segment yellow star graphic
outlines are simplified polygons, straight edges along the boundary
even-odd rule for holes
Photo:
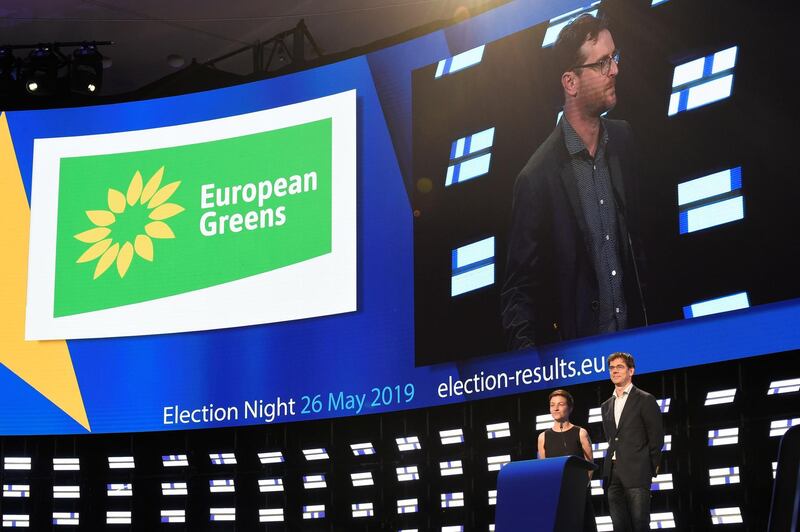
[[[15,228],[15,230],[0,231],[0,247],[5,255],[0,263],[0,276],[3,280],[1,297],[4,304],[0,306],[0,363],[38,391],[87,430],[91,430],[66,341],[24,341],[30,211],[13,147],[6,114],[0,116],[0,197],[4,197],[4,204],[0,211],[0,227]]]

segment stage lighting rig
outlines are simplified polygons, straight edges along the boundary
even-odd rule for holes
[[[90,95],[99,92],[102,85],[103,73],[103,57],[97,49],[95,45],[87,43],[77,48],[73,52],[73,57],[70,66],[70,87],[73,92]]]
[[[51,96],[59,92],[60,73],[68,63],[68,59],[56,48],[50,45],[41,45],[30,51],[26,59],[21,62],[19,73],[19,79],[22,86],[27,93],[39,96]]]

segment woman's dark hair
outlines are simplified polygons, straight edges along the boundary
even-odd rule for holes
[[[549,399],[547,399],[551,401],[554,396],[561,396],[565,398],[567,402],[567,404],[572,411],[574,403],[573,398],[569,392],[565,390],[561,389],[557,389],[549,394]]]

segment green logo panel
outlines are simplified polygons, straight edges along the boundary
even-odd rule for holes
[[[292,127],[228,139],[162,149],[61,159],[59,182],[54,317],[59,317],[141,302],[197,290],[263,273],[330,253],[332,227],[331,118]],[[161,173],[159,182],[151,176]]]

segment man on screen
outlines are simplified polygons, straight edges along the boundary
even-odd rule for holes
[[[602,118],[603,114],[615,106],[619,54],[604,20],[585,14],[576,18],[561,31],[553,50],[560,72],[564,99],[563,116],[553,132],[536,151],[519,174],[515,183],[506,275],[502,293],[502,317],[510,349],[521,349],[549,342],[621,330],[646,323],[631,235],[633,222],[627,216],[626,183],[636,177],[630,127],[627,122]]]
[[[611,380],[615,387],[613,395],[601,405],[602,426],[609,445],[603,465],[602,475],[607,487],[609,510],[614,532],[644,532],[650,529],[651,479],[658,474],[664,437],[661,412],[656,400],[652,395],[632,385],[632,377],[635,371],[634,357],[628,353],[616,352],[609,355],[608,364]]]

